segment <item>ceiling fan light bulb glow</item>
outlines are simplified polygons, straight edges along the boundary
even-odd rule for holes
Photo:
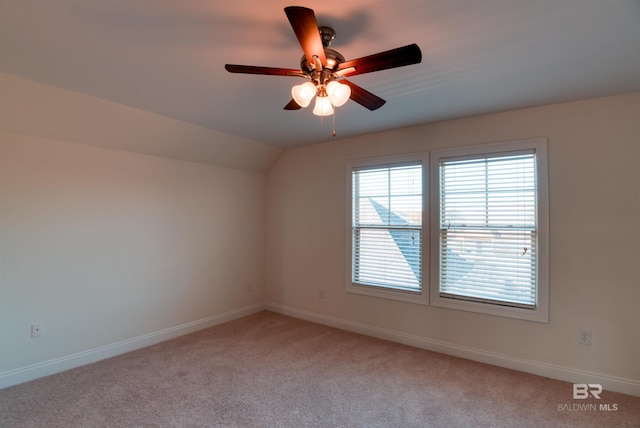
[[[331,102],[335,107],[339,107],[345,104],[349,100],[351,93],[351,88],[344,84],[340,83],[336,81],[332,81],[327,84],[326,90]]]
[[[318,96],[316,99],[316,103],[313,112],[314,115],[321,116],[328,116],[333,114],[334,112],[331,101],[328,96]]]
[[[305,82],[305,83],[298,85],[292,87],[292,96],[295,102],[302,107],[307,107],[310,103],[313,98],[316,94],[316,89],[315,85],[311,82]]]

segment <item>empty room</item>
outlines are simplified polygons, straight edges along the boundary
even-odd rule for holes
[[[640,427],[640,166],[640,3],[636,0],[419,0],[289,1],[1,0],[0,5],[0,427]]]

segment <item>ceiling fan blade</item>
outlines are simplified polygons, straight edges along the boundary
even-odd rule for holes
[[[421,49],[415,44],[411,44],[406,46],[375,54],[357,59],[344,62],[339,65],[339,71],[351,67],[355,67],[354,71],[345,73],[346,75],[351,76],[414,64],[420,63],[422,58]]]
[[[372,111],[377,109],[383,106],[386,102],[385,100],[379,97],[357,85],[345,79],[339,81],[344,84],[345,84],[351,88],[351,94],[350,99],[360,104],[366,108]]]
[[[230,64],[226,64],[225,67],[226,70],[232,73],[253,74],[266,75],[289,76],[304,76],[301,70],[267,67],[253,66]]]
[[[318,57],[322,65],[326,67],[327,61],[323,45],[315,15],[313,10],[308,8],[297,6],[289,6],[284,9],[296,36],[304,52],[306,58],[309,64],[314,64],[314,56]]]
[[[298,110],[302,108],[302,107],[295,102],[296,101],[292,99],[284,108],[286,110]]]

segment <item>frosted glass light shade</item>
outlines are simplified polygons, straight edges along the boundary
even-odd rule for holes
[[[318,96],[316,99],[316,103],[313,112],[314,115],[321,116],[328,116],[333,114],[334,112],[331,101],[328,96]]]
[[[351,93],[351,89],[349,86],[340,83],[336,81],[330,81],[326,87],[327,93],[330,99],[333,106],[338,107],[342,106],[347,102],[350,97]]]
[[[316,89],[315,85],[311,82],[305,82],[305,83],[298,85],[292,87],[292,96],[295,102],[303,108],[308,106],[313,98],[316,94]]]

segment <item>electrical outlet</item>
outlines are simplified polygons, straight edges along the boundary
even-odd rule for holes
[[[247,283],[245,286],[245,292],[247,293],[251,293],[253,289],[252,283]]]
[[[319,289],[318,295],[320,299],[324,299],[325,297],[325,290],[323,289]]]
[[[31,338],[34,338],[41,337],[42,333],[42,329],[40,324],[38,323],[34,323],[30,325],[31,329]]]
[[[586,345],[590,345],[591,343],[591,331],[589,330],[580,330],[579,333],[578,343],[581,344]]]

